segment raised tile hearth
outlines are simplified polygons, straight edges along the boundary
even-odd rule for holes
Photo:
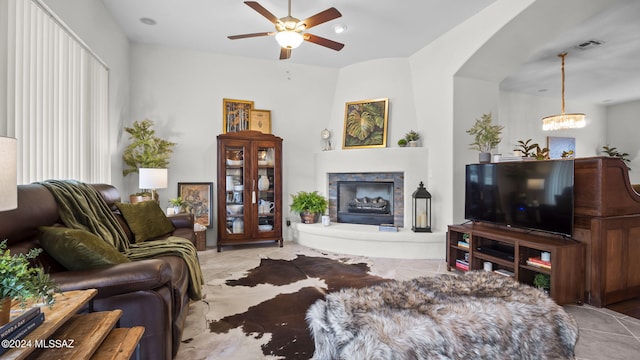
[[[442,235],[437,233],[415,233],[404,227],[397,232],[378,231],[378,226],[357,224],[339,223],[333,223],[329,226],[324,226],[320,223],[312,224],[293,223],[294,241],[302,245],[317,249],[355,255],[378,257],[412,259],[443,259],[445,255],[445,243],[442,239]]]

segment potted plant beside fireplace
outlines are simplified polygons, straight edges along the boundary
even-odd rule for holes
[[[300,214],[301,220],[304,224],[309,224],[317,222],[320,216],[325,213],[328,205],[326,198],[314,191],[313,192],[299,191],[298,193],[292,196],[292,200],[291,209],[292,211]]]

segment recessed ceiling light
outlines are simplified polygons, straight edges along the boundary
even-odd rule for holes
[[[345,32],[347,30],[347,26],[342,24],[336,24],[334,27],[334,31],[337,35],[338,34]]]
[[[153,19],[145,17],[139,19],[143,24],[150,25],[156,25],[157,22]]]

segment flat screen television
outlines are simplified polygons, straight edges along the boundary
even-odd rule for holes
[[[547,160],[545,161],[531,161],[473,164],[466,165],[465,214],[465,218],[469,220],[542,231],[565,235],[571,237],[573,232],[573,210],[574,160]]]

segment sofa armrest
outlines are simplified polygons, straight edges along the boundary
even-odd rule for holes
[[[172,271],[170,266],[165,262],[159,259],[146,259],[81,271],[64,271],[50,274],[51,279],[55,281],[61,291],[67,291],[94,288],[98,290],[97,298],[102,298],[139,291],[156,289],[171,283]]]
[[[194,215],[190,213],[182,213],[178,214],[172,215],[168,217],[176,228],[188,228],[193,229],[194,223]]]

